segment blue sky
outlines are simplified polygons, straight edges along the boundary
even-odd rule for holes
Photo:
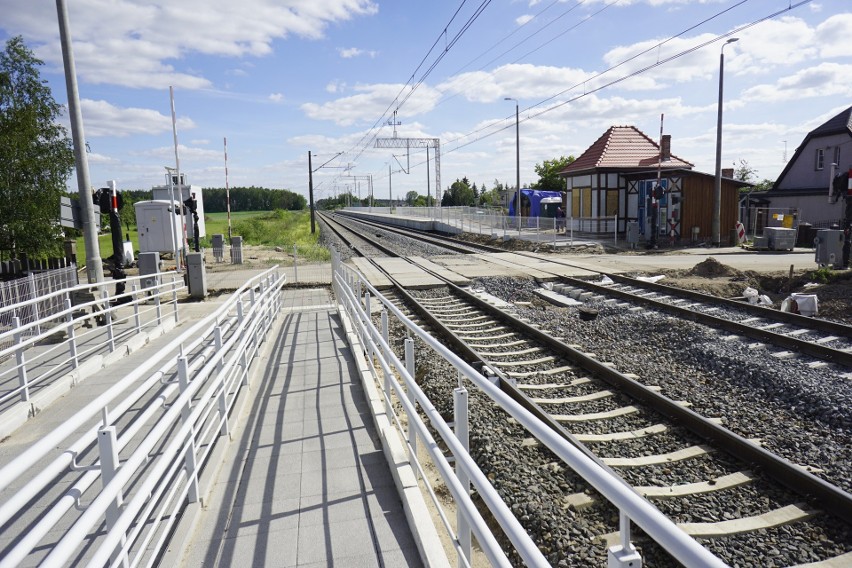
[[[314,167],[332,160],[314,175],[317,199],[350,189],[367,195],[366,176],[372,176],[375,195],[384,198],[389,194],[388,168],[391,164],[394,198],[412,190],[426,195],[425,151],[374,149],[374,137],[392,137],[391,112],[398,108],[398,137],[440,138],[442,187],[463,176],[490,189],[496,180],[515,185],[515,107],[509,96],[520,101],[521,185],[536,181],[535,164],[562,155],[579,155],[611,125],[634,125],[656,140],[663,112],[665,133],[672,135],[672,152],[706,172],[714,171],[719,54],[726,37],[740,38],[725,48],[725,98],[723,168],[745,159],[760,179],[776,177],[808,131],[852,104],[852,4],[846,0],[798,2],[787,0],[433,0],[429,2],[362,0],[68,0],[92,183],[96,188],[115,178],[122,189],[147,189],[162,182],[165,166],[174,166],[168,86],[174,86],[181,165],[191,183],[208,187],[225,187],[223,138],[227,137],[230,186],[253,185],[288,189],[307,195],[307,152],[315,152]],[[0,40],[20,34],[46,65],[41,69],[58,102],[66,102],[55,0],[0,0]]]

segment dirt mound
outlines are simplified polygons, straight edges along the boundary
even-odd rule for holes
[[[712,257],[708,257],[707,259],[699,263],[687,272],[691,275],[707,278],[724,277],[733,277],[742,275],[739,271],[721,263]]]

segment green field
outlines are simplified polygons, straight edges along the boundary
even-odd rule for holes
[[[319,233],[310,234],[310,213],[306,211],[244,211],[231,213],[232,236],[242,236],[244,245],[255,246],[281,247],[288,251],[296,244],[299,249],[299,255],[314,260],[328,260],[330,256],[327,250],[316,247]],[[201,247],[210,249],[212,234],[223,234],[227,241],[228,229],[227,213],[206,213],[205,218],[205,237],[201,239]],[[109,232],[99,235],[100,256],[105,259],[114,253]],[[83,237],[78,237],[77,242],[78,265],[85,264],[86,257]],[[129,235],[137,256],[139,248],[137,228],[132,226]],[[125,227],[122,239],[127,235]]]

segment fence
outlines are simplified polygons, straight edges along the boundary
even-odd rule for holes
[[[690,537],[619,478],[605,470],[588,456],[545,425],[521,405],[510,398],[488,377],[481,374],[404,315],[394,304],[385,298],[358,272],[342,263],[336,256],[333,261],[335,295],[352,322],[376,382],[381,388],[387,415],[407,446],[411,465],[421,475],[459,557],[459,566],[470,565],[472,533],[492,566],[509,566],[509,562],[470,496],[471,485],[493,519],[493,523],[502,530],[526,566],[550,566],[468,452],[467,392],[464,380],[486,395],[567,465],[585,479],[614,506],[619,509],[620,544],[610,548],[610,565],[621,565],[614,556],[634,549],[630,541],[630,525],[632,520],[677,560],[687,566],[722,567],[724,563]],[[450,427],[414,380],[416,364],[413,337],[417,337],[431,349],[420,360],[441,357],[457,369],[459,386],[454,392],[454,427]],[[453,530],[425,477],[423,467],[416,454],[421,444],[428,453],[457,506],[457,530]],[[400,360],[389,344],[389,320],[392,316],[411,334],[404,344],[404,360]],[[373,301],[381,303],[381,331],[374,326],[370,317]],[[454,469],[440,447],[445,447],[455,465]],[[433,430],[440,438],[440,446],[432,435]],[[420,418],[421,412],[430,425]],[[405,416],[397,414],[397,406]]]
[[[397,207],[347,208],[348,211],[389,215],[397,215],[435,221],[457,228],[463,232],[484,235],[491,237],[517,238],[545,243],[550,242],[556,243],[560,238],[567,238],[570,244],[574,243],[575,233],[577,238],[598,240],[611,234],[616,245],[618,240],[618,217],[573,217],[565,218],[539,217],[509,217],[500,209],[492,209],[452,206],[454,207]]]
[[[280,289],[285,279],[274,267],[246,283],[213,313],[192,326],[39,441],[0,470],[0,487],[5,499],[0,505],[0,525],[17,537],[0,560],[0,567],[39,563],[46,566],[85,565],[150,566],[156,564],[160,552],[166,547],[174,524],[188,505],[199,502],[199,471],[209,459],[217,441],[229,435],[229,418],[242,388],[249,384],[250,366],[280,310]],[[35,500],[47,504],[36,516],[24,514]]]
[[[0,317],[11,322],[9,327],[0,332],[0,435],[5,435],[33,412],[32,408],[46,406],[65,391],[56,386],[62,381],[66,382],[65,389],[70,388],[71,380],[81,380],[79,368],[96,355],[114,353],[145,330],[164,324],[164,307],[171,305],[174,324],[178,322],[178,293],[184,288],[182,280],[173,274],[171,282],[159,282],[166,275],[161,275],[154,286],[143,286],[143,279],[151,279],[149,275],[125,279],[132,291],[110,296],[107,284],[94,288],[93,300],[72,306],[71,296],[77,293],[91,291],[88,284],[56,291],[3,308]],[[34,307],[48,305],[62,305],[59,311],[38,313]],[[37,313],[37,319],[24,320],[17,314],[28,314]],[[71,373],[79,375],[72,379]]]
[[[0,283],[0,331],[10,329],[13,323],[12,318],[17,316],[23,326],[38,320],[41,317],[47,317],[55,314],[64,309],[64,302],[61,295],[51,294],[57,291],[69,289],[78,284],[76,265],[72,264],[64,267],[37,272],[30,272],[27,277]],[[39,301],[31,302],[33,298],[39,298]],[[17,309],[6,309],[15,305]]]

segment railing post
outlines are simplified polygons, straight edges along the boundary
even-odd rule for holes
[[[182,395],[189,388],[188,363],[187,359],[184,355],[180,355],[177,360],[177,370],[179,385],[179,390]],[[191,410],[191,401],[188,400],[181,410],[181,417],[184,422],[188,420]]]
[[[404,352],[406,369],[410,377],[414,380],[415,373],[414,342],[412,338],[409,337],[404,340]],[[416,460],[417,450],[417,442],[416,429],[412,427],[413,417],[408,417],[408,440],[410,448],[409,453],[409,459],[412,463]],[[416,399],[413,388],[407,388],[406,394],[416,413],[417,405]],[[415,476],[418,470],[415,467]]]
[[[107,426],[107,409],[103,408],[104,424],[98,431],[98,444],[101,473],[102,486],[106,487],[114,478],[120,466],[118,451],[117,436],[115,426]],[[123,493],[119,491],[112,502],[108,505],[105,515],[106,526],[108,531],[113,527],[119,518],[123,501]],[[126,536],[122,535],[121,544],[112,555],[112,561],[120,560],[122,566],[128,566],[128,558],[124,547]]]
[[[19,383],[21,390],[21,401],[26,402],[30,400],[29,389],[24,351],[20,345],[23,339],[21,332],[15,332],[14,337],[14,342],[20,346],[15,350],[16,362],[18,370]],[[20,317],[14,315],[13,320],[13,328],[17,329],[21,327]]]
[[[187,442],[187,447],[185,452],[184,461],[189,487],[187,494],[187,501],[190,503],[196,503],[199,499],[199,495],[197,467],[195,451],[195,442],[191,434]]]
[[[30,297],[32,301],[31,305],[33,312],[33,321],[36,322],[39,320],[38,300],[38,293],[35,280],[35,276],[31,271],[28,275],[28,284],[30,293]],[[41,335],[40,325],[36,324],[36,335]]]
[[[641,567],[642,563],[642,558],[630,541],[630,519],[622,509],[619,513],[620,535],[620,544],[610,547],[607,552],[608,560],[608,566],[634,566]]]
[[[298,277],[297,254],[297,246],[295,243],[293,246],[293,256],[294,278],[294,282],[298,284]]]
[[[364,291],[364,308],[368,325],[369,330],[369,324],[371,317],[371,296],[369,291]],[[369,354],[370,364],[373,364],[374,349],[373,348],[374,342],[371,340],[367,341],[369,349],[368,348]]]
[[[221,326],[217,324],[214,329],[214,345],[218,360],[217,367],[218,372],[222,371],[224,364],[223,342]]]
[[[218,399],[218,410],[222,424],[221,425],[220,432],[221,436],[230,436],[227,412],[227,404],[225,384],[223,380]]]
[[[109,299],[109,293],[105,288],[102,292],[102,298],[104,302],[104,316],[106,320],[109,349],[111,353],[115,351],[115,346],[114,331],[112,323],[112,314]]]
[[[469,451],[468,393],[464,387],[455,388],[453,394],[454,406],[455,434],[465,451]],[[459,541],[460,553],[464,558],[459,558],[459,567],[470,565],[472,541],[470,524],[464,515],[460,507],[457,512],[457,537]],[[470,493],[470,480],[468,475],[461,466],[461,460],[456,458],[456,475],[464,491]]]
[[[173,277],[172,280],[172,298],[174,313],[174,320],[177,325],[179,321],[177,290],[178,286],[177,279]]]
[[[158,287],[154,293],[155,308],[156,318],[157,324],[158,326],[162,324],[162,310],[160,297],[161,289]]]
[[[381,321],[382,337],[385,343],[389,345],[389,328],[388,315],[387,311],[383,306],[381,313]],[[389,358],[389,353],[384,353],[385,360]]]
[[[68,336],[69,352],[71,360],[72,368],[76,369],[79,365],[76,342],[75,332],[73,320],[73,315],[70,311],[72,306],[70,298],[66,297],[64,303],[66,312],[67,311],[66,319],[67,325],[66,332]]]
[[[132,293],[134,313],[134,319],[135,323],[136,333],[141,333],[141,319],[139,309],[139,299],[140,297],[138,292],[139,288],[137,284],[132,285]]]

